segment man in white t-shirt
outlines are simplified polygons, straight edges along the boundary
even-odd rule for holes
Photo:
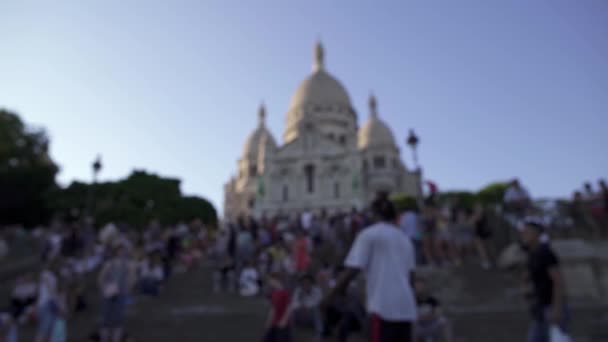
[[[397,219],[397,213],[392,203],[385,197],[379,197],[372,205],[372,209],[379,222],[374,224],[360,232],[356,238],[345,261],[346,269],[324,302],[325,307],[337,293],[342,292],[359,272],[363,272],[366,280],[367,310],[372,319],[370,329],[372,342],[390,342],[394,341],[405,342],[413,340],[412,327],[417,318],[416,303],[412,283],[414,275],[415,263],[414,249],[411,241],[394,223]]]

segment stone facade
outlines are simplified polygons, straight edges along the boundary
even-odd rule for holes
[[[266,112],[263,104],[259,110],[259,123],[257,129],[248,137],[238,164],[238,174],[230,179],[225,186],[224,217],[231,220],[240,215],[263,215],[288,214],[305,210],[343,211],[367,205],[379,190],[391,193],[406,193],[415,196],[420,193],[420,171],[408,171],[400,157],[400,152],[391,129],[379,118],[375,96],[369,96],[370,117],[366,123],[359,127],[356,113],[351,104],[348,93],[341,83],[325,70],[323,47],[317,42],[312,73],[299,86],[291,100],[287,114],[287,124],[283,136],[284,142],[280,147],[265,125]]]

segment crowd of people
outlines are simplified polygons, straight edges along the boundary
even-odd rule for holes
[[[235,291],[244,296],[261,296],[270,298],[272,306],[267,322],[268,330],[264,341],[288,341],[292,327],[309,328],[317,340],[333,335],[340,341],[346,341],[353,332],[363,330],[369,332],[370,326],[366,319],[370,304],[363,296],[371,290],[363,286],[361,281],[355,281],[346,286],[340,284],[341,274],[350,267],[366,268],[363,259],[358,264],[356,255],[366,251],[353,252],[357,240],[382,220],[371,206],[368,210],[329,214],[323,211],[316,213],[304,211],[298,215],[282,216],[257,220],[243,218],[228,224],[226,230],[219,232],[213,253],[215,261],[214,286],[215,291]],[[401,208],[385,220],[388,231],[411,244],[411,256],[400,254],[393,258],[386,256],[387,260],[400,260],[404,265],[386,266],[386,262],[375,267],[390,267],[381,273],[368,276],[367,280],[391,276],[382,274],[406,268],[407,259],[411,262],[410,270],[421,265],[455,267],[464,263],[477,263],[488,269],[491,264],[482,242],[491,235],[485,224],[485,214],[481,205],[470,211],[437,205],[431,197],[426,203],[424,210],[419,210],[414,206]],[[438,336],[447,342],[453,340],[449,320],[441,311],[438,299],[432,296],[424,279],[418,277],[412,290],[416,303],[410,303],[409,312],[423,312],[411,328],[420,340]],[[415,246],[419,246],[421,252],[417,255]],[[398,286],[389,284],[389,290]],[[331,298],[323,303],[325,297]]]
[[[376,341],[392,341],[391,336],[413,335],[416,341],[425,341],[429,338],[452,342],[452,327],[437,298],[433,296],[425,279],[414,275],[415,267],[457,267],[467,264],[487,269],[493,268],[494,253],[489,242],[495,230],[489,218],[495,212],[479,203],[467,208],[456,200],[438,201],[432,193],[424,202],[406,205],[397,210],[384,194],[368,209],[339,213],[302,211],[298,214],[259,218],[243,217],[215,228],[196,221],[166,227],[153,220],[144,230],[122,225],[108,224],[97,231],[91,222],[55,222],[47,229],[36,229],[30,234],[42,242],[41,269],[21,275],[16,280],[8,308],[0,317],[0,333],[6,342],[17,342],[19,327],[30,324],[36,324],[36,342],[66,342],[69,322],[76,316],[93,308],[100,311],[98,324],[91,327],[90,341],[135,341],[124,328],[125,314],[128,307],[141,296],[161,296],[166,283],[174,273],[211,268],[213,291],[235,293],[241,296],[269,298],[271,304],[264,341],[289,341],[294,328],[308,328],[318,341],[331,336],[346,342],[355,331],[363,331],[377,337]],[[521,229],[524,244],[530,247],[533,292],[544,301],[539,309],[542,325],[536,331],[546,331],[548,319],[545,312],[561,294],[562,289],[552,286],[559,282],[559,274],[555,274],[558,260],[546,243],[546,224],[523,220],[533,212],[530,195],[517,181],[513,181],[504,196],[505,218]],[[608,214],[608,189],[602,180],[598,193],[585,184],[585,194],[577,192],[571,204],[572,219],[592,231],[603,232]],[[554,315],[565,321],[567,311],[565,303],[559,302],[563,310]],[[399,307],[392,306],[399,296],[403,297]],[[354,279],[357,273],[365,273],[365,279]]]
[[[47,229],[35,229],[31,235],[41,244],[40,269],[21,275],[16,279],[7,310],[0,316],[1,341],[17,342],[19,327],[34,325],[36,330],[35,342],[67,342],[68,323],[74,318],[93,309],[95,303],[96,316],[100,318],[92,323],[90,341],[122,342],[135,340],[124,329],[126,309],[141,296],[161,296],[165,285],[173,273],[182,273],[197,269],[201,266],[211,230],[198,221],[164,228],[157,222],[153,222],[142,232],[125,225],[119,226],[110,223],[97,232],[90,223],[68,223],[57,221]]]

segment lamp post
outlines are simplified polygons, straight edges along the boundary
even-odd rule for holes
[[[101,157],[99,154],[96,159],[93,163],[92,165],[93,177],[93,183],[95,184],[97,181],[97,177],[102,168]]]
[[[90,187],[88,197],[85,220],[89,220],[93,214],[94,198],[94,189],[96,185],[98,175],[102,168],[101,156],[99,154],[92,164],[93,182]]]
[[[414,164],[416,169],[417,185],[416,183],[417,189],[417,194],[416,198],[417,198],[418,205],[422,208],[424,203],[423,199],[422,182],[422,178],[421,169],[418,162],[417,147],[420,141],[419,137],[415,133],[413,129],[410,129],[408,137],[406,141],[407,145],[412,149]]]
[[[409,129],[409,135],[406,141],[407,145],[409,145],[412,150],[413,154],[413,158],[415,167],[419,170],[419,167],[417,155],[417,147],[420,141],[418,137],[415,133],[413,129]]]

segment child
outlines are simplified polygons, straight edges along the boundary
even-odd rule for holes
[[[451,330],[448,321],[442,314],[439,301],[428,293],[425,282],[421,279],[416,279],[414,288],[415,287],[418,310],[418,319],[415,325],[415,331],[416,341],[426,341],[429,339],[434,339],[441,336],[445,342],[451,342],[452,340]]]
[[[290,304],[291,300],[289,292],[285,288],[279,274],[277,272],[270,275],[268,281],[271,292],[271,308],[267,320],[267,327],[263,342],[291,342],[289,325],[290,313]]]
[[[291,310],[295,324],[305,326],[312,325],[316,333],[316,341],[320,341],[322,337],[323,331],[322,313],[321,312],[320,306],[322,298],[322,290],[315,284],[313,275],[306,275],[302,277],[299,286],[295,289],[291,306]]]
[[[164,278],[164,272],[163,268],[160,254],[154,253],[151,258],[147,258],[139,264],[139,275],[140,287],[141,293],[145,295],[158,296],[161,290],[161,285]]]

